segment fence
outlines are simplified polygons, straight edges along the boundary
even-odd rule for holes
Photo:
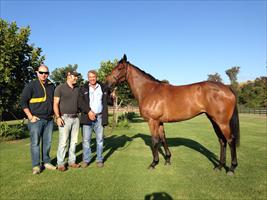
[[[263,115],[267,115],[267,108],[251,108],[241,107],[242,106],[238,107],[238,109],[239,113],[256,114]],[[130,106],[126,107],[122,107],[117,110],[120,112],[135,112],[139,113],[139,108],[137,107]],[[113,112],[113,107],[109,107],[109,112]]]
[[[139,108],[137,107],[132,106],[128,106],[126,107],[122,107],[118,108],[118,112],[135,112],[139,113]],[[114,108],[113,107],[109,107],[108,109],[109,113],[112,113]]]
[[[265,108],[248,108],[240,107],[238,108],[239,112],[240,113],[255,114],[263,115],[267,115],[267,109]]]

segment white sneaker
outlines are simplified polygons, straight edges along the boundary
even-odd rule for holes
[[[45,163],[44,166],[46,169],[51,170],[56,170],[57,168],[53,165],[49,163]]]
[[[40,174],[41,171],[39,166],[35,166],[34,168],[33,166],[32,172],[35,176],[35,174]]]

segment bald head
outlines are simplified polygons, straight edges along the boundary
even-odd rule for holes
[[[42,64],[38,67],[38,71],[49,71],[49,70],[47,66],[43,64]]]

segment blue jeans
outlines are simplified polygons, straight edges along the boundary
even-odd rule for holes
[[[79,127],[80,125],[79,118],[71,118],[64,115],[61,117],[64,121],[64,126],[59,126],[59,141],[57,155],[57,162],[58,166],[61,166],[65,164],[64,161],[67,150],[67,146],[68,147],[69,153],[68,163],[71,164],[75,163],[76,159],[76,154],[75,156],[76,150],[76,146],[78,139]],[[67,141],[71,140],[70,141],[70,142]]]
[[[103,129],[104,131],[102,124],[102,116],[100,115],[98,115],[96,120],[90,125],[83,125],[83,162],[89,163],[91,159],[91,151],[90,142],[93,129],[96,135],[96,141],[97,147],[96,151],[97,155],[96,160],[98,162],[103,162],[103,156],[102,158],[103,148]]]
[[[30,131],[31,147],[31,151],[32,167],[39,166],[40,166],[40,144],[42,144],[42,162],[46,163],[50,163],[51,160],[49,155],[51,146],[52,139],[53,125],[53,119],[49,120],[41,119],[33,123],[29,121],[28,125],[29,133]]]

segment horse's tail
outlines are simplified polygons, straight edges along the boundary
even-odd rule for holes
[[[239,146],[240,144],[240,133],[239,120],[238,109],[236,104],[234,110],[234,111],[231,118],[230,123],[231,133],[234,138],[234,139],[236,146]]]

